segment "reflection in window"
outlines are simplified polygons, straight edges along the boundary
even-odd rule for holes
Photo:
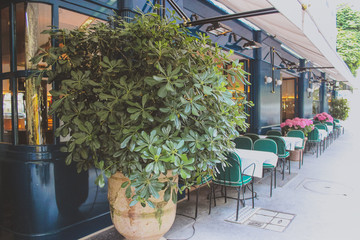
[[[25,39],[25,54],[26,58],[25,67],[27,70],[37,68],[31,64],[29,60],[38,53],[40,47],[41,48],[45,49],[49,48],[51,43],[49,35],[41,34],[42,31],[48,29],[51,24],[51,5],[39,3],[18,3],[19,7],[23,5],[27,14],[23,15],[23,22],[26,22],[26,26],[25,31],[20,32],[18,37]],[[44,63],[39,63],[39,65],[44,65]]]
[[[32,145],[49,144],[53,143],[53,118],[47,114],[52,101],[52,98],[49,92],[51,91],[51,85],[47,83],[46,79],[42,81],[40,88],[35,85],[35,78],[32,79],[18,78],[18,107],[19,119],[18,117],[19,125],[19,144],[27,144]]]
[[[1,45],[2,65],[2,71],[3,73],[8,72],[10,72],[10,27],[9,10],[9,6],[5,8],[1,9]]]
[[[17,61],[17,70],[25,70],[25,8],[26,4],[24,3],[19,3],[17,4],[16,5],[16,41]]]
[[[59,8],[59,28],[62,29],[64,28],[69,29],[73,29],[79,27],[85,27],[85,28],[92,24],[94,24],[98,22],[105,22],[105,21],[89,16],[65,9],[61,8]]]
[[[286,119],[291,119],[295,117],[295,80],[294,78],[291,78],[287,79],[283,79],[282,90],[282,119],[283,123]]]
[[[2,80],[3,100],[3,125],[4,123],[3,130],[3,142],[7,142],[11,143],[12,141],[12,119],[11,98],[12,92],[11,94],[10,81],[9,79],[4,79],[6,80]]]

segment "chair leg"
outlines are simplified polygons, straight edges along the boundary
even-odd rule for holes
[[[212,185],[212,189],[214,201],[214,207],[216,207],[216,202],[215,191],[215,187],[213,182]]]
[[[209,202],[209,213],[208,214],[212,213],[211,212],[212,197],[212,183],[210,183],[210,187]]]
[[[196,200],[195,215],[195,220],[197,218],[198,210],[198,201],[199,195],[200,187],[196,187]]]
[[[226,186],[224,187],[225,191],[225,203],[227,203],[227,190]]]
[[[283,167],[282,176],[282,180],[284,180],[284,174],[285,170],[286,158],[284,158],[282,159]]]
[[[276,168],[275,166],[273,170],[274,172],[274,188],[276,188]]]
[[[289,176],[291,173],[291,162],[290,158],[288,158],[289,170]]]
[[[301,165],[303,165],[304,154],[304,150],[302,150],[301,153]]]
[[[236,222],[238,219],[239,205],[240,199],[240,195],[241,187],[239,187],[238,190],[237,204],[236,215]]]
[[[254,208],[254,194],[253,181],[254,181],[252,178],[251,182],[251,186],[252,198],[252,208]]]
[[[299,165],[299,169],[301,169],[301,152],[300,150],[300,154]]]
[[[271,177],[270,190],[270,197],[272,197],[272,191],[273,177],[273,171],[271,171]]]
[[[319,152],[318,142],[316,142],[316,156],[318,159],[318,150]]]

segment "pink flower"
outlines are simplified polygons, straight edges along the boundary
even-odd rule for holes
[[[280,124],[281,129],[282,128],[286,126],[286,123],[284,122]]]

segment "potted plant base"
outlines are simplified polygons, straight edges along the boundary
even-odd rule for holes
[[[171,227],[175,219],[176,211],[176,204],[172,201],[164,202],[164,191],[159,192],[160,197],[156,199],[152,197],[150,200],[155,204],[155,209],[149,206],[143,207],[139,202],[133,206],[130,206],[131,198],[127,198],[125,193],[126,189],[121,187],[123,183],[130,180],[120,172],[116,172],[108,181],[108,197],[110,208],[112,221],[118,232],[128,240],[157,240],[164,239],[162,237]],[[166,177],[164,175],[160,176],[159,181],[165,181],[167,177],[172,177],[172,172],[169,170]],[[174,181],[178,182],[178,176],[174,176]]]
[[[300,161],[301,157],[301,151],[302,151],[301,149],[297,149],[297,150],[290,151],[290,160],[293,161]]]

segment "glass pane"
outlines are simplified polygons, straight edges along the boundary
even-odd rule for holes
[[[51,24],[51,11],[52,13],[51,5],[39,3],[24,3],[26,10],[26,20],[25,18],[26,24],[25,32],[26,38],[25,37],[26,60],[26,69],[33,69],[37,67],[32,65],[29,60],[38,53],[40,47],[41,48],[46,49],[50,47],[51,41],[48,34],[41,34],[42,31],[48,29]],[[46,63],[39,63],[39,67],[44,67]]]
[[[2,80],[3,98],[3,117],[4,127],[3,138],[3,142],[7,142],[11,143],[12,141],[12,119],[11,112],[12,114],[11,105],[11,95],[12,95],[10,87],[10,80],[8,79],[4,79],[6,80]]]
[[[24,3],[19,3],[17,4],[16,5],[16,41],[17,61],[17,70],[25,70],[25,8],[26,4]]]
[[[105,21],[92,17],[82,14],[71,11],[66,9],[60,8],[59,9],[59,28],[73,29],[77,27],[86,27],[90,25],[99,22],[105,22]]]
[[[44,144],[53,144],[53,122],[52,117],[47,114],[52,100],[50,93],[51,85],[47,83],[46,79],[43,80],[40,88],[35,86],[35,78],[32,79],[18,78],[18,91],[19,133],[19,144],[39,145]]]
[[[284,121],[287,119],[291,119],[295,117],[295,79],[283,79],[282,90],[282,121]]]
[[[5,8],[1,9],[1,40],[2,60],[2,71],[3,73],[8,72],[10,72],[10,27],[9,10],[9,6]]]

